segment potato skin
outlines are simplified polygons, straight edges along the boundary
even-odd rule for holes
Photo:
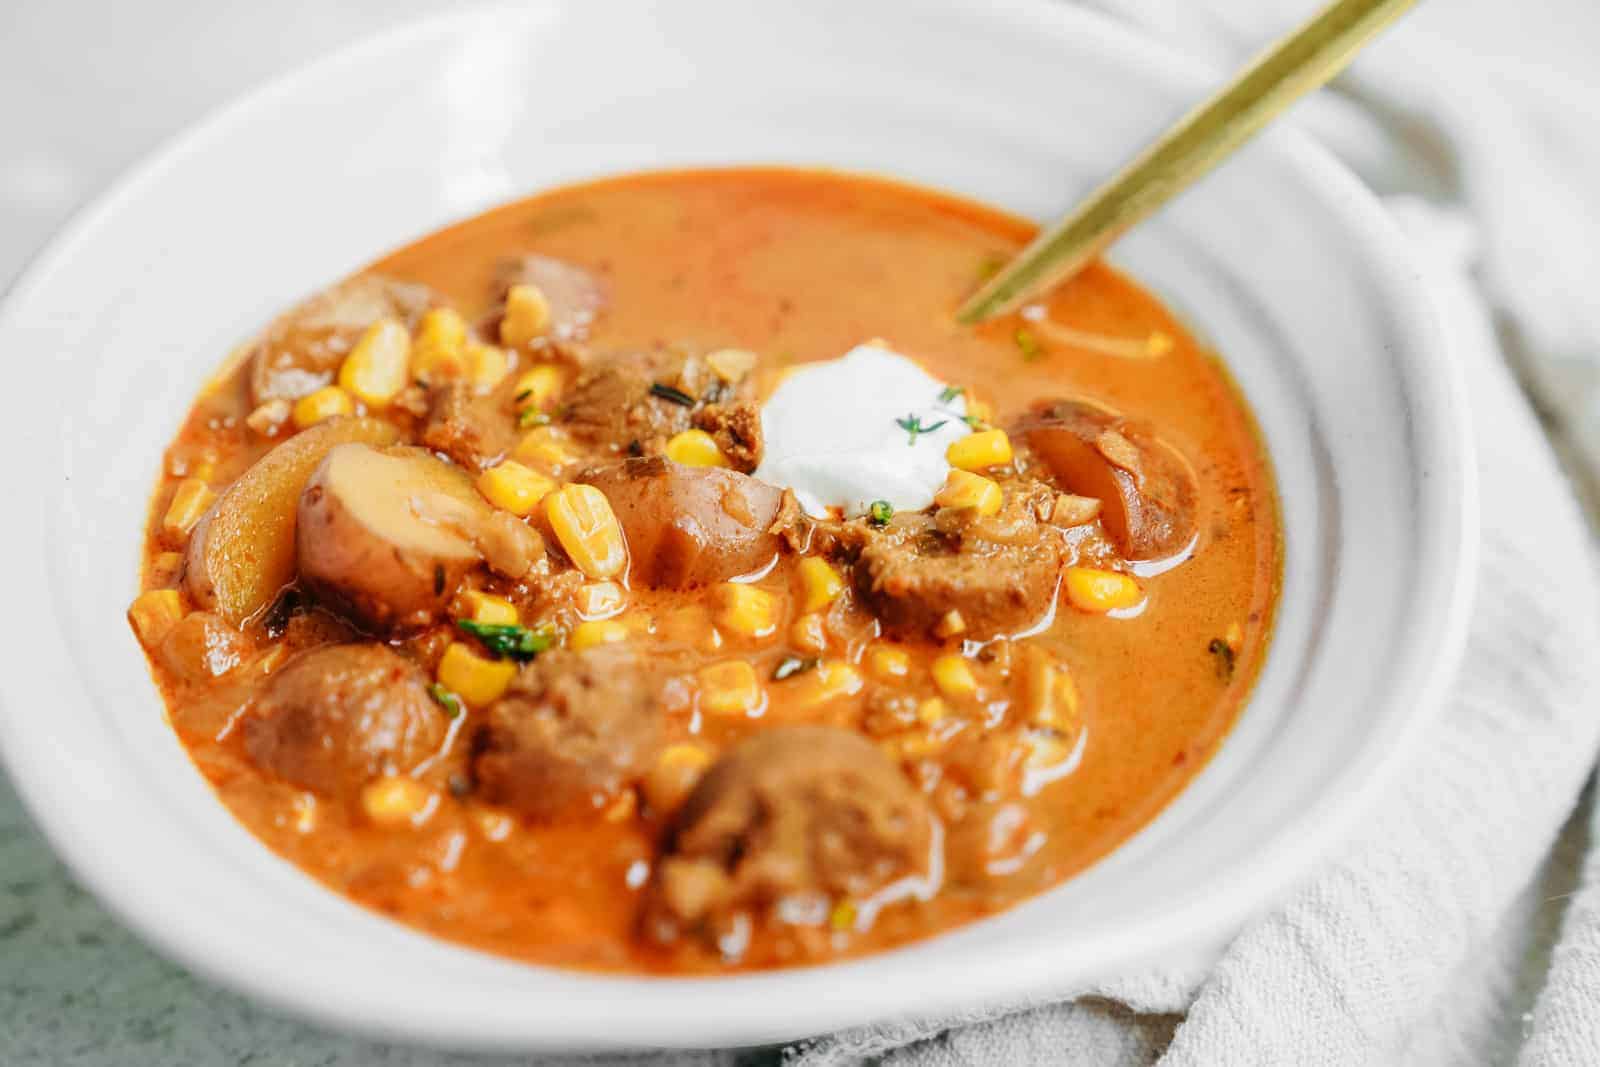
[[[331,451],[308,481],[299,501],[296,540],[300,580],[308,591],[368,632],[384,635],[416,629],[438,620],[468,573],[480,565],[482,557],[470,541],[410,517],[409,507],[395,488],[403,476],[418,490],[446,493],[476,516],[487,511],[464,473],[422,450],[403,448],[381,451],[355,444]],[[384,510],[368,502],[365,515],[358,514],[346,494],[380,486],[389,499],[375,502],[386,505],[394,524],[385,530],[375,527],[373,513]],[[354,472],[353,463],[378,476],[359,479],[359,485],[343,484],[340,470]]]
[[[630,576],[635,582],[658,588],[684,589],[715,583],[757,571],[777,557],[782,541],[772,528],[781,513],[782,491],[765,483],[727,469],[687,466],[659,457],[634,459],[584,473],[579,479],[604,492],[624,530],[632,562]]]
[[[217,613],[233,625],[241,625],[262,610],[295,578],[298,501],[307,480],[333,447],[352,441],[384,446],[398,440],[398,431],[387,422],[364,418],[334,418],[293,436],[264,455],[222,493],[191,534],[183,571],[184,588],[200,608]]]
[[[1011,428],[1012,436],[1026,445],[1044,464],[1062,487],[1073,493],[1096,498],[1102,502],[1101,523],[1124,559],[1135,561],[1162,560],[1178,555],[1192,544],[1199,526],[1197,481],[1187,461],[1144,424],[1097,405],[1081,400],[1046,400],[1039,402]],[[1112,461],[1123,450],[1133,470]]]

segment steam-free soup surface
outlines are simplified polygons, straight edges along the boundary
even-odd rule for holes
[[[201,394],[169,451],[148,519],[142,593],[130,612],[179,735],[222,801],[262,841],[337,892],[437,936],[535,963],[609,971],[696,972],[817,963],[930,936],[1048,889],[1106,854],[1156,814],[1212,756],[1237,715],[1265,651],[1281,560],[1273,486],[1249,414],[1221,366],[1156,299],[1113,269],[1096,265],[1026,312],[974,329],[955,324],[952,310],[1033,228],[981,205],[888,181],[800,170],[729,170],[630,176],[543,193],[418,240],[279,319]],[[937,386],[884,429],[938,479],[926,507],[833,504],[757,479],[777,417],[826,443],[850,437],[850,413],[894,403],[840,386],[837,404],[778,412],[783,396],[806,396],[804,366],[855,351],[851,365],[918,370]]]

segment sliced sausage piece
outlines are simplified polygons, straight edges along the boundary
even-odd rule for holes
[[[396,318],[412,330],[424,312],[437,302],[428,287],[365,273],[345,281],[306,300],[276,320],[257,341],[251,355],[250,382],[253,403],[258,405],[274,399],[294,400],[330,383],[344,358],[367,327],[382,318]]]
[[[774,531],[783,503],[783,491],[747,476],[727,469],[687,466],[659,457],[635,459],[586,472],[579,479],[596,487],[606,496],[623,529],[629,547],[632,581],[653,587],[680,589],[706,585],[756,572],[771,563],[780,551],[781,541]]]
[[[311,476],[301,496],[295,534],[299,572],[305,588],[371,632],[384,634],[437,621],[467,573],[483,560],[474,535],[493,513],[464,472],[423,450],[411,448],[381,450],[357,443],[335,447]]]
[[[933,824],[928,803],[884,753],[852,730],[809,725],[776,728],[755,734],[724,755],[701,780],[675,818],[656,884],[656,902],[669,918],[683,924],[716,923],[736,911],[769,906],[793,895],[864,898],[899,880],[926,876],[930,873]]]
[[[597,811],[651,767],[661,746],[662,723],[655,678],[629,649],[618,646],[600,646],[581,651],[561,649],[546,652],[523,669],[506,693],[489,711],[474,769],[482,797],[540,821]]]
[[[331,796],[350,798],[370,779],[381,774],[405,774],[439,751],[446,734],[446,717],[427,692],[427,677],[419,667],[382,645],[368,643],[325,646],[296,656],[265,682],[241,723],[245,750],[259,767],[295,785]]]
[[[1042,401],[1017,422],[1011,434],[1027,445],[1068,492],[1101,500],[1100,520],[1123,558],[1136,561],[1168,559],[1189,549],[1198,529],[1196,480],[1190,465],[1147,426],[1089,402],[1073,400]]]
[[[960,616],[960,637],[979,640],[1020,632],[1040,621],[1052,608],[1064,559],[1063,542],[1056,532],[1035,520],[1022,499],[1011,497],[1000,515],[979,518],[968,511],[946,511],[933,518],[915,515],[900,517],[885,531],[856,530],[865,539],[855,566],[855,582],[864,602],[891,635],[912,639],[952,635],[945,618],[953,611]]]
[[[549,337],[556,341],[580,341],[586,338],[592,324],[607,304],[606,292],[598,277],[584,268],[549,256],[532,254],[505,261],[501,266],[499,276],[504,289],[520,283],[534,285],[543,293],[550,310]]]

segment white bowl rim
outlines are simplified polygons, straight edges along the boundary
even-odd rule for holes
[[[1478,558],[1477,479],[1464,376],[1445,345],[1431,289],[1399,232],[1370,191],[1329,152],[1291,127],[1265,134],[1261,150],[1276,153],[1335,203],[1348,230],[1389,270],[1391,308],[1407,334],[1415,378],[1431,383],[1431,435],[1416,444],[1437,475],[1442,507],[1424,517],[1439,598],[1419,614],[1432,626],[1431,662],[1410,662],[1405,689],[1417,710],[1389,737],[1390,747],[1349,764],[1321,798],[1247,864],[1215,880],[1180,906],[1136,928],[1110,932],[1074,951],[1112,965],[1153,958],[1160,950],[1228,932],[1286,888],[1343,839],[1408,757],[1440,708],[1465,646]],[[760,1040],[773,1016],[782,1016],[794,1033],[817,1033],[885,1018],[908,1007],[892,990],[868,991],[851,1006],[792,999],[760,1021],[730,1022],[723,1032],[709,1036],[666,1001],[655,1008],[630,1002],[634,1023],[607,1039],[613,1009],[574,1010],[562,1029],[517,1027],[511,1014],[434,1013],[327,982],[311,967],[287,979],[247,958],[221,959],[204,936],[172,914],[121,890],[116,860],[100,849],[71,805],[71,786],[44,773],[51,757],[4,710],[38,706],[52,695],[29,685],[25,670],[0,671],[0,758],[26,808],[72,872],[108,909],[160,951],[199,974],[302,1017],[368,1035],[482,1049],[728,1045]],[[72,215],[0,298],[0,339],[17,327],[32,294],[125,201],[233,125],[267,108],[302,83],[327,76],[458,20],[484,16],[483,5],[408,21],[299,66],[237,97],[164,141]],[[1152,80],[1208,77],[1205,67],[1093,11],[1043,0],[990,0],[981,7],[1032,21],[1043,31],[1085,34]],[[1049,988],[1061,965],[1046,945],[1019,945],[983,960],[965,959],[961,980],[917,998],[917,1015],[934,1016],[973,1007],[962,989],[984,988],[1001,1002]],[[754,993],[842,973],[858,964],[849,961],[814,968],[713,978],[645,979],[651,983],[705,988],[744,984]],[[2,421],[0,439],[18,456],[29,439],[9,421]],[[569,971],[575,984],[629,981]],[[970,11],[977,0],[932,0],[941,7]],[[911,11],[930,0],[894,0]],[[20,624],[10,623],[7,634],[22,639]],[[503,0],[487,8],[517,9]]]

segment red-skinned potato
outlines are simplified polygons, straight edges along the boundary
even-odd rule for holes
[[[307,299],[271,324],[250,351],[250,388],[253,403],[296,399],[332,382],[342,361],[366,328],[380,319],[393,318],[412,328],[435,299],[425,286],[393,280],[377,275],[360,274]]]
[[[1024,443],[1046,466],[1067,492],[1101,500],[1100,520],[1123,558],[1134,561],[1162,560],[1188,549],[1198,529],[1198,493],[1193,470],[1180,455],[1145,426],[1098,405],[1080,400],[1041,401],[1011,429],[1011,435]]]
[[[386,422],[363,418],[333,418],[285,440],[263,456],[222,493],[193,531],[185,558],[183,586],[200,608],[213,612],[237,626],[263,610],[296,575],[295,529],[300,495],[312,473],[334,447],[351,441],[383,446],[397,441],[398,431]]]
[[[771,531],[781,509],[782,491],[755,479],[721,468],[686,466],[661,457],[639,458],[587,472],[579,479],[597,488],[606,496],[625,534],[631,559],[630,576],[634,582],[651,587],[683,589],[711,584],[758,571],[772,561],[780,550],[780,538]]]
[[[310,592],[370,632],[385,633],[422,626],[439,619],[467,573],[483,562],[477,535],[493,514],[465,472],[423,450],[403,447],[381,450],[357,443],[333,448],[311,477],[300,499],[296,540],[301,581]]]

